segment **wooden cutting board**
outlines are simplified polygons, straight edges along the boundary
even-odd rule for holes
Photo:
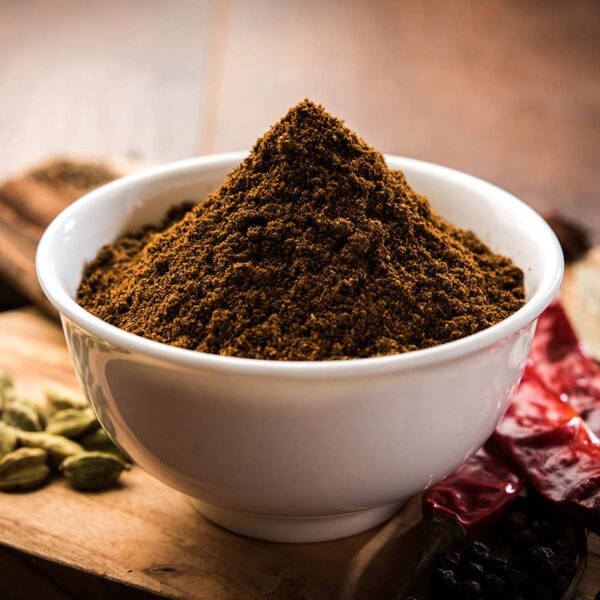
[[[93,189],[142,166],[134,162],[121,159],[114,159],[97,162],[63,157],[49,160],[11,178],[0,185],[0,308],[13,301],[16,293],[36,304],[51,317],[56,318],[56,313],[41,291],[35,273],[34,259],[38,242],[44,230],[56,215],[72,202]]]
[[[390,585],[407,574],[415,563],[421,548],[420,512],[418,499],[414,499],[392,521],[376,530],[335,542],[300,545],[266,543],[235,535],[209,523],[196,512],[187,498],[158,482],[137,468],[125,474],[120,488],[100,493],[82,494],[69,489],[60,478],[34,493],[0,494],[0,544],[127,585],[168,597],[198,600],[333,600],[383,600]],[[34,308],[0,313],[0,365],[14,377],[19,387],[33,398],[41,399],[42,385],[52,380],[75,387],[76,382],[60,328]],[[600,540],[595,537],[591,541],[590,562],[584,587],[586,599],[591,599],[600,587]]]

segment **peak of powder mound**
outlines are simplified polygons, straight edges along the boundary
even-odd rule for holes
[[[410,351],[468,336],[505,318],[520,307],[524,300],[522,273],[509,259],[494,254],[472,234],[450,225],[431,210],[426,199],[412,191],[402,174],[388,170],[382,156],[323,108],[306,99],[295,106],[259,140],[243,163],[231,172],[219,189],[183,216],[174,212],[161,226],[133,232],[102,249],[98,257],[86,269],[78,293],[78,302],[97,316],[132,333],[177,346],[217,354],[281,360],[320,360],[354,358]]]
[[[304,100],[295,106],[256,143],[253,152],[255,160],[271,160],[276,158],[288,165],[298,159],[310,165],[324,161],[337,166],[352,170],[352,165],[347,164],[347,160],[360,158],[364,161],[373,162],[382,160],[380,155],[375,152],[340,120],[326,112],[323,107],[315,104],[309,100]],[[302,176],[301,172],[296,167],[295,174]]]

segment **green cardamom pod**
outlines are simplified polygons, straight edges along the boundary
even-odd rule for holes
[[[83,436],[78,440],[85,450],[90,451],[98,451],[110,453],[125,461],[129,461],[129,459],[112,441],[104,429],[100,428]]]
[[[12,451],[16,448],[18,440],[17,430],[14,428],[1,421],[0,422],[0,458]]]
[[[4,408],[3,415],[3,420],[9,425],[25,431],[40,431],[42,428],[39,415],[29,402],[17,399],[11,402]]]
[[[50,384],[45,387],[45,396],[48,413],[51,415],[59,411],[67,409],[83,409],[89,406],[86,400],[78,393],[71,389],[59,384]]]
[[[20,448],[5,455],[0,461],[0,490],[4,491],[21,490],[30,489],[41,485],[48,477],[50,473],[50,469],[46,463],[47,459],[47,451],[37,448]]]
[[[84,434],[99,428],[99,423],[90,407],[82,409],[67,409],[61,410],[52,415],[49,420],[46,429],[47,432],[55,435],[60,435],[69,438],[76,438]]]
[[[40,448],[48,452],[50,464],[57,467],[67,458],[80,453],[84,451],[83,447],[79,444],[65,437],[44,432],[18,432],[18,440],[22,446],[34,448]]]
[[[14,396],[13,400],[8,402],[10,403],[16,402],[30,406],[36,413],[38,417],[40,425],[40,430],[45,429],[47,422],[47,416],[45,408],[39,403],[31,400],[17,393]]]
[[[110,453],[92,451],[81,453],[66,459],[61,465],[60,469],[72,487],[76,489],[86,491],[101,490],[115,485],[119,477],[123,470],[128,468],[128,465],[123,461]]]
[[[6,404],[13,399],[14,395],[14,385],[11,377],[3,371],[0,371],[0,412]]]

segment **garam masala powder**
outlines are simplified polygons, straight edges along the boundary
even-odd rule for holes
[[[508,317],[524,304],[523,272],[507,258],[492,253],[473,233],[457,228],[440,217],[424,198],[411,189],[402,173],[390,170],[379,152],[375,151],[340,121],[307,99],[296,105],[256,143],[249,156],[229,174],[221,186],[200,204],[171,211],[160,227],[146,227],[127,234],[102,249],[96,259],[86,267],[76,301],[99,318],[129,332],[178,347],[222,355],[277,360],[321,360],[358,358],[407,352],[444,343],[478,332]]]

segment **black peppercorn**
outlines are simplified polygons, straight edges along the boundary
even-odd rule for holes
[[[440,598],[447,598],[455,589],[457,585],[456,574],[450,569],[435,568],[432,574],[430,583],[432,591],[436,597],[438,594]]]
[[[485,565],[488,561],[490,557],[490,550],[488,546],[482,542],[478,541],[474,541],[469,545],[465,549],[465,558],[478,564]]]
[[[556,558],[556,564],[558,572],[570,578],[574,576],[577,571],[577,563],[573,560],[568,557],[564,556],[560,556]]]
[[[561,538],[556,541],[552,546],[555,552],[559,556],[568,556],[572,558],[576,558],[576,551],[572,544],[565,538]]]
[[[494,599],[498,599],[502,598],[507,586],[505,579],[496,574],[491,573],[486,575],[485,576],[483,582],[483,590],[490,598]]]
[[[483,579],[484,575],[484,568],[479,564],[472,561],[468,561],[461,566],[459,573],[461,579],[470,580],[474,580],[480,582],[480,584]]]
[[[475,581],[471,580],[467,580],[458,584],[455,590],[455,597],[459,600],[478,600],[481,596],[481,587],[479,583]]]
[[[438,556],[437,563],[438,567],[445,569],[457,570],[461,564],[461,557],[460,553],[456,552],[447,552]]]
[[[491,557],[487,565],[487,570],[492,573],[495,573],[502,576],[506,576],[508,573],[510,568],[510,564],[508,560],[498,557]]]
[[[558,570],[556,556],[551,548],[544,546],[536,546],[531,549],[527,555],[527,557],[530,567],[532,573],[538,580],[545,581],[556,574]]]
[[[518,592],[527,592],[533,585],[535,583],[533,579],[530,574],[525,571],[521,570],[511,569],[509,576],[510,581],[513,589]]]

